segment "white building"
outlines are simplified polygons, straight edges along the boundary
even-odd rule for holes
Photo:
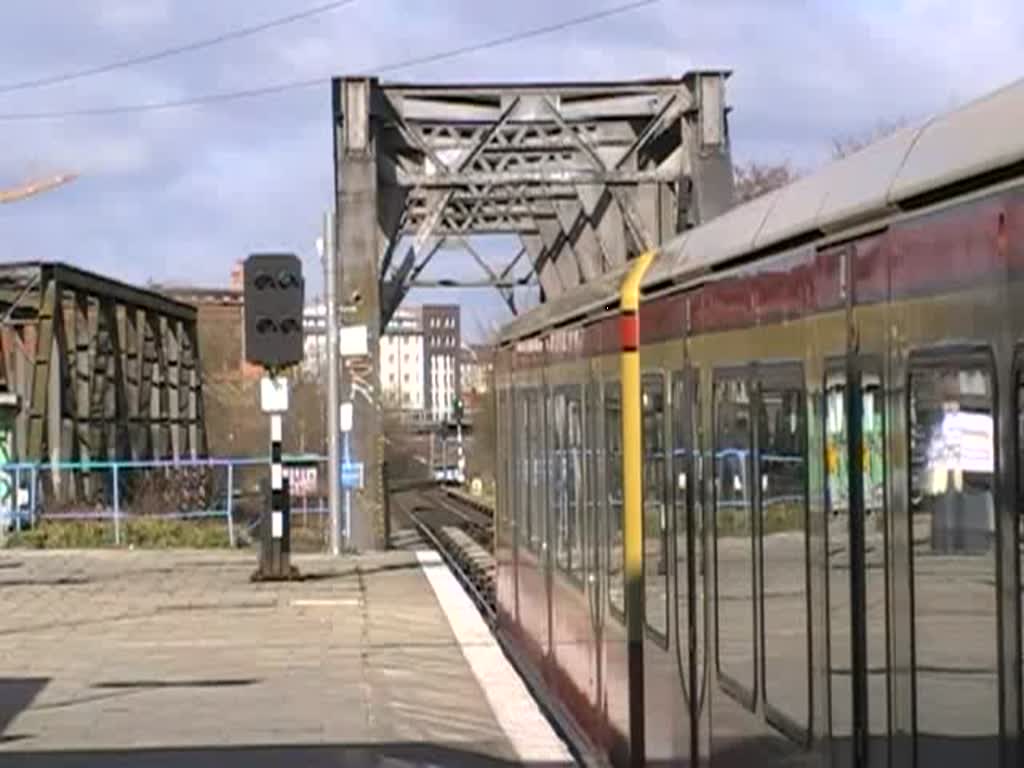
[[[385,407],[401,411],[406,416],[440,421],[451,418],[455,399],[461,396],[461,376],[459,363],[461,343],[460,313],[458,305],[426,305],[422,307],[403,307],[396,311],[379,341],[379,371],[382,399]],[[304,376],[321,380],[326,373],[326,307],[321,301],[306,307],[303,315],[305,355],[301,370]]]
[[[456,359],[453,354],[430,354],[430,390],[431,394],[430,415],[432,420],[437,421],[449,419],[452,415],[456,390],[455,385],[457,372]]]
[[[380,378],[383,400],[386,407],[397,409],[414,417],[422,414],[426,403],[425,370],[425,346],[420,313],[414,308],[400,308],[393,316],[379,342]]]
[[[405,333],[384,334],[380,340],[380,376],[382,392],[385,406],[399,409],[404,412],[422,412],[424,405],[424,346],[422,333]]]
[[[430,419],[436,421],[449,420],[453,415],[455,400],[461,397],[462,388],[459,362],[461,343],[461,314],[459,305],[428,305],[421,308],[425,341],[427,401]]]
[[[304,347],[304,356],[301,366],[303,376],[310,379],[320,380],[327,370],[326,361],[327,354],[326,335],[326,305],[321,302],[305,306],[303,311]]]

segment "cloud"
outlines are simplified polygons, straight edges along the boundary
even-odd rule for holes
[[[166,24],[171,18],[170,0],[101,0],[96,3],[96,24],[122,31],[132,30]]]
[[[1024,73],[1024,13],[1017,0],[857,0],[664,0],[650,8],[552,35],[388,74],[387,79],[433,81],[589,80],[678,75],[691,68],[729,68],[734,73],[728,85],[734,155],[738,160],[789,161],[807,169],[826,161],[831,138],[866,131],[882,120],[922,117],[987,92]],[[314,292],[319,290],[319,266],[312,254],[323,210],[332,204],[333,178],[329,88],[325,85],[303,91],[179,111],[46,123],[0,123],[0,184],[66,167],[84,171],[81,179],[63,190],[0,209],[2,258],[59,258],[135,281],[155,279],[226,283],[232,262],[254,249],[285,249],[304,254]],[[507,34],[593,10],[592,0],[521,0],[513,4],[481,3],[477,0],[359,0],[346,8],[204,51],[62,86],[0,95],[0,113],[158,101],[318,76],[360,72],[390,62]],[[38,0],[6,7],[0,34],[0,74],[8,82],[79,68],[199,39],[310,6],[310,0],[250,0],[223,4],[197,0]],[[486,291],[466,294],[467,313],[497,313],[502,303]],[[448,255],[441,269],[470,269]]]

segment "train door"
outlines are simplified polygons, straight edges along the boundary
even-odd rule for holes
[[[997,477],[997,402],[995,364],[988,349],[964,347],[922,349],[909,355],[906,398],[909,490],[907,508],[910,543],[909,583],[914,741],[914,766],[999,765],[1002,722],[1000,688],[1001,624],[999,547],[1001,539]]]
[[[712,701],[713,763],[723,765],[770,764],[796,758],[811,742],[811,657],[807,473],[807,404],[803,368],[799,363],[769,363],[715,370],[713,381],[713,505],[707,517],[713,532],[714,613],[709,616],[714,625],[716,691]]]
[[[888,530],[885,503],[885,433],[881,361],[863,357],[831,364],[826,371],[824,398],[825,493],[827,526],[830,723],[832,765],[841,768],[852,766],[884,766],[888,764],[890,665],[888,655]]]
[[[545,462],[546,438],[545,400],[543,387],[525,390],[522,399],[525,419],[524,442],[524,473],[526,480],[523,490],[524,522],[523,543],[519,559],[519,577],[522,584],[520,593],[530,596],[520,606],[525,631],[541,655],[546,655],[549,648],[549,605],[547,559],[546,499],[547,477]]]
[[[674,575],[676,607],[674,628],[677,666],[688,718],[689,761],[691,765],[699,765],[701,758],[699,725],[705,697],[704,653],[703,526],[700,491],[701,485],[699,467],[701,454],[697,431],[698,379],[694,371],[688,369],[672,374],[672,434],[673,520],[670,529],[673,533]]]
[[[600,502],[603,492],[603,444],[601,436],[602,409],[601,405],[600,382],[592,376],[585,386],[585,452],[586,502],[584,518],[584,578],[595,651],[593,663],[595,691],[603,691],[602,655],[600,651],[603,641],[604,595],[602,573],[603,527],[601,523],[603,508]]]
[[[806,407],[803,372],[801,365],[759,365],[757,372],[755,439],[755,537],[758,553],[759,640],[761,648],[759,674],[765,720],[797,744],[806,746],[810,737],[810,647],[807,530]]]

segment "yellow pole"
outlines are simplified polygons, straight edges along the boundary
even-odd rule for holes
[[[639,310],[641,281],[656,254],[649,250],[637,258],[622,285],[620,305],[622,428],[623,527],[624,533],[629,694],[630,766],[644,766],[645,756],[644,717],[643,611],[644,607],[643,570],[642,427],[641,381],[639,351]]]

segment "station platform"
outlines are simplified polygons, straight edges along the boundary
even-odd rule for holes
[[[572,766],[571,756],[501,652],[473,605],[435,553],[421,550],[346,557],[299,556],[292,559],[307,579],[295,583],[250,584],[255,559],[250,553],[87,551],[65,552],[0,550],[0,765],[24,768],[266,766],[345,768],[349,766]]]

